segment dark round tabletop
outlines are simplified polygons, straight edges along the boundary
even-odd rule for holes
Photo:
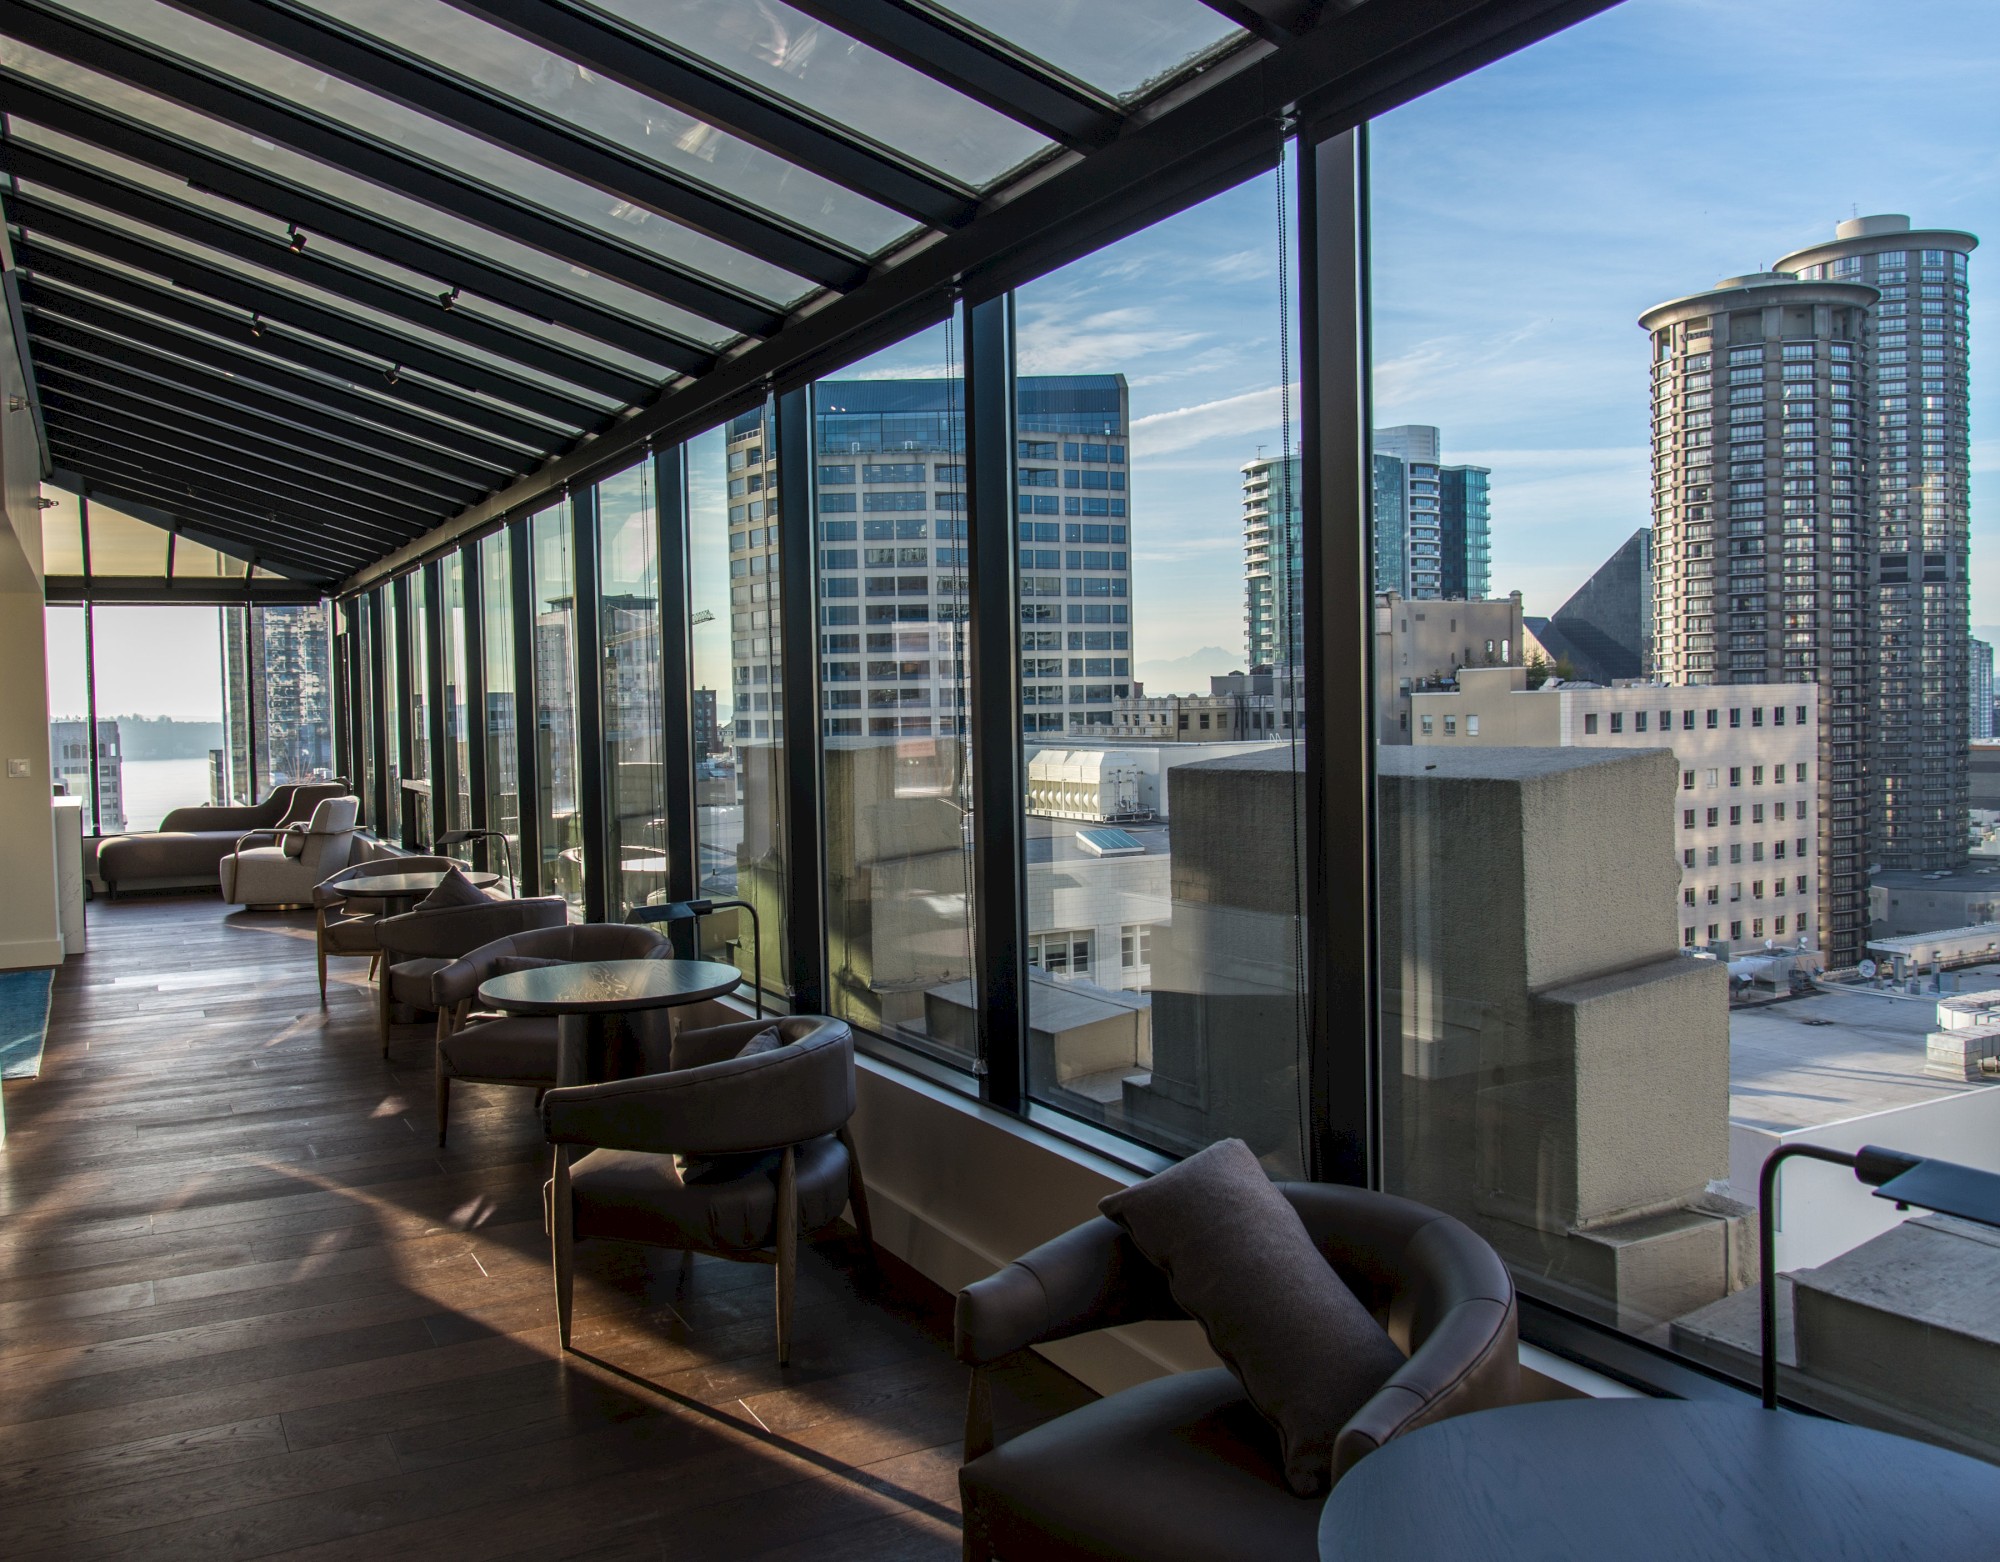
[[[490,978],[479,987],[479,998],[488,1007],[519,1014],[586,1014],[611,1013],[688,1004],[728,994],[743,980],[737,967],[717,962],[669,959],[571,963],[510,973]]]
[[[2000,1468],[1926,1444],[1837,1422],[1747,1406],[1649,1398],[1535,1403],[1452,1418],[1397,1439],[1359,1462],[1334,1489],[1321,1518],[1320,1558],[1377,1562],[1498,1562],[1509,1559],[1645,1562],[1890,1562],[1967,1562],[2000,1556]]]
[[[427,895],[435,891],[448,875],[448,870],[425,870],[399,874],[384,874],[360,877],[337,886],[345,898],[403,899]],[[475,886],[483,889],[499,882],[500,875],[490,872],[465,870],[465,877]]]

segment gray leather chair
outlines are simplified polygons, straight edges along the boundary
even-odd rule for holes
[[[459,864],[455,859],[439,856],[404,856],[387,853],[353,864],[323,879],[312,891],[318,976],[322,1008],[326,1007],[328,959],[341,956],[369,956],[371,979],[381,951],[374,930],[382,916],[363,899],[350,901],[340,887],[371,876],[426,871],[446,871]]]
[[[378,1028],[384,1059],[389,1056],[391,1014],[398,1003],[420,1011],[439,1008],[431,986],[434,974],[473,950],[513,933],[561,926],[568,921],[568,904],[558,896],[523,900],[489,898],[485,904],[412,911],[378,920],[374,933],[382,952],[381,978],[378,987]]]
[[[1322,1499],[1296,1497],[1287,1486],[1276,1436],[1223,1367],[1175,1375],[1125,1389],[994,1446],[987,1365],[1028,1346],[1140,1321],[1182,1317],[1163,1276],[1112,1221],[1099,1217],[1056,1238],[960,1293],[956,1318],[957,1355],[974,1367],[961,1483],[966,1561],[1208,1562],[1242,1556],[1262,1562],[1315,1562]],[[1380,1319],[1409,1359],[1340,1431],[1334,1450],[1334,1480],[1389,1439],[1446,1417],[1514,1402],[1518,1381],[1517,1312],[1511,1275],[1491,1246],[1456,1219],[1412,1201],[1346,1186],[1280,1183],[1328,1263]]]
[[[596,1237],[776,1265],[777,1355],[781,1366],[789,1359],[797,1242],[833,1225],[851,1202],[860,1236],[873,1243],[859,1162],[847,1126],[856,1102],[852,1035],[844,1021],[818,1016],[797,1016],[683,1031],[671,1043],[667,1070],[609,1082],[550,1090],[541,1103],[546,1136],[556,1148],[549,1200],[560,1341],[570,1348],[574,1241]],[[748,1057],[736,1056],[746,1041],[775,1024],[783,1045]]]
[[[238,839],[234,851],[220,862],[218,874],[222,900],[252,910],[296,909],[309,905],[313,888],[329,874],[348,864],[355,841],[359,798],[344,796],[321,800],[307,822],[279,829],[251,831]],[[247,843],[261,840],[270,844],[252,846]]]
[[[556,1016],[482,1015],[476,1012],[478,987],[492,976],[534,965],[669,957],[671,944],[652,928],[622,924],[572,924],[511,934],[474,950],[433,974],[430,987],[441,1018],[436,1050],[436,1095],[438,1146],[445,1146],[452,1081],[532,1088],[543,1092],[556,1084],[559,1020]],[[671,1010],[648,1010],[629,1016],[639,1034],[669,1039]]]

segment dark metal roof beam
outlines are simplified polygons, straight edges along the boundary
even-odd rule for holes
[[[301,419],[311,414],[291,400],[159,356],[137,347],[122,348],[114,355],[105,353],[98,343],[43,319],[31,327],[30,339],[51,350],[42,360],[43,372],[56,363],[80,360],[107,371],[125,371],[167,389],[169,406],[175,395],[196,397],[225,408],[225,419],[248,413],[303,432],[328,432],[337,442],[350,445],[358,456],[447,480],[478,493],[489,490],[496,475],[457,459],[372,430],[346,424],[331,416],[308,423]]]
[[[969,216],[974,203],[970,193],[946,178],[843,132],[805,111],[753,89],[711,65],[601,13],[583,10],[565,0],[448,0],[459,9],[665,105],[692,116],[936,229],[955,226]]]
[[[516,472],[540,460],[543,452],[495,442],[476,431],[453,427],[386,401],[297,372],[212,337],[189,333],[71,293],[44,286],[29,290],[29,315],[58,322],[105,342],[117,338],[195,363],[235,380],[285,395],[341,416],[507,472]]]
[[[52,411],[49,422],[51,438],[71,448],[90,449],[106,455],[127,455],[150,469],[166,470],[188,480],[211,479],[250,486],[254,492],[266,492],[299,515],[319,514],[348,534],[377,546],[396,546],[422,531],[421,524],[412,525],[301,481],[299,473],[286,477],[273,476],[238,460],[222,460],[198,451],[178,448],[96,420],[78,418]]]
[[[85,290],[97,300],[111,300],[120,311],[142,311],[218,342],[255,346],[259,352],[368,389],[393,402],[401,402],[468,425],[474,430],[518,445],[538,454],[546,453],[552,435],[543,425],[527,422],[502,409],[400,374],[391,382],[381,361],[347,356],[287,330],[270,320],[256,331],[242,314],[214,306],[180,290],[155,286],[122,273],[43,250],[27,291],[59,308],[59,300]]]
[[[58,461],[55,468],[58,487],[79,485],[89,495],[104,494],[121,509],[153,524],[161,524],[133,509],[134,503],[151,506],[156,514],[171,517],[175,522],[189,519],[238,538],[243,546],[254,546],[259,564],[276,569],[282,561],[298,572],[322,579],[342,568],[350,550],[313,544],[290,536],[272,527],[268,516],[241,510],[238,506],[187,492],[182,486],[157,483],[143,475],[111,470],[94,462]],[[72,484],[61,481],[65,472],[73,474]]]
[[[16,177],[38,183],[164,232],[313,286],[325,292],[621,402],[628,402],[653,390],[651,382],[469,312],[445,308],[437,298],[369,274],[311,250],[309,240],[303,251],[280,239],[19,142],[11,142],[0,156]],[[512,401],[576,429],[593,427],[606,414],[589,403],[432,348],[437,359],[460,366],[455,374],[437,376]],[[9,200],[23,226],[54,232],[48,219],[64,210],[18,191]],[[67,214],[76,220],[93,220],[82,214]]]
[[[45,394],[120,419],[158,428],[175,438],[189,437],[190,427],[199,431],[195,436],[230,449],[244,449],[288,465],[303,455],[337,470],[343,483],[364,492],[398,496],[381,502],[441,516],[459,507],[473,491],[421,473],[402,478],[384,471],[384,463],[368,462],[348,445],[233,409],[206,410],[158,381],[89,364],[59,362],[38,366]]]
[[[247,603],[262,606],[305,606],[319,603],[326,595],[326,583],[314,580],[291,581],[235,577],[185,577],[174,579],[144,577],[50,577],[44,580],[44,601],[63,604],[233,606]],[[177,535],[235,556],[244,545],[231,541],[227,547],[183,525]]]
[[[161,456],[189,456],[210,464],[217,464],[277,485],[298,487],[400,529],[418,533],[439,518],[436,512],[412,508],[406,500],[369,493],[328,475],[324,468],[274,460],[258,452],[191,433],[187,429],[112,412],[66,395],[49,399],[49,426],[125,442],[138,450]]]
[[[533,318],[549,321],[676,372],[700,372],[713,356],[709,347],[350,206],[164,134],[0,67],[0,92],[11,114],[186,181],[192,186],[297,227]]]
[[[327,406],[303,403],[291,395],[192,364],[134,342],[112,342],[43,313],[29,317],[30,339],[49,350],[111,366],[123,366],[189,393],[304,427],[303,418],[344,442],[405,465],[448,475],[484,490],[507,478],[507,472],[346,417]]]
[[[666,301],[736,331],[762,336],[775,332],[783,317],[779,307],[669,262],[658,255],[591,230],[267,96],[242,87],[213,72],[164,58],[110,30],[56,9],[43,0],[10,0],[5,31],[23,42],[353,174]]]
[[[168,0],[169,4],[263,46],[507,150],[519,156],[822,285],[842,289],[856,285],[867,274],[863,259],[844,247],[675,174],[539,110],[443,70],[361,30],[332,21],[288,0]]]
[[[323,501],[301,500],[246,480],[247,474],[217,469],[186,457],[164,458],[101,436],[51,432],[52,441],[63,454],[94,463],[107,470],[130,471],[169,486],[184,486],[270,515],[274,523],[292,526],[300,535],[326,541],[337,537],[361,551],[395,545],[383,540],[408,536],[398,528],[327,507]]]
[[[1117,135],[1122,119],[1113,106],[1024,56],[998,48],[982,38],[950,26],[938,13],[896,0],[790,0],[796,8],[1064,145],[1081,150],[1105,143]]]

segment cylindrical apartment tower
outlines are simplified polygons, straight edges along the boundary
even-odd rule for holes
[[[1867,932],[1868,752],[1875,704],[1868,613],[1872,575],[1868,537],[1871,394],[1866,334],[1874,287],[1770,272],[1725,280],[1711,291],[1658,305],[1639,319],[1653,340],[1654,664],[1667,684],[1817,683],[1820,691],[1816,794],[1820,897],[1817,936],[1831,966],[1859,960]]]
[[[1875,555],[1873,619],[1877,674],[1870,768],[1874,863],[1886,868],[1929,870],[1962,866],[1968,854],[1969,631],[1968,256],[1978,241],[1971,233],[1913,229],[1905,215],[1880,215],[1839,222],[1834,241],[1800,250],[1776,263],[1809,284],[1829,280],[1871,285],[1879,291],[1866,347],[1876,394],[1871,550]]]

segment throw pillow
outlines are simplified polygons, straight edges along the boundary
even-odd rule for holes
[[[1296,1495],[1311,1496],[1330,1483],[1333,1444],[1341,1428],[1405,1361],[1401,1351],[1320,1254],[1298,1215],[1240,1138],[1218,1142],[1161,1174],[1102,1199],[1100,1211],[1123,1227],[1145,1256],[1166,1274],[1175,1302],[1201,1323],[1213,1348],[1243,1385],[1247,1397],[1281,1437],[1287,1481]]]
[[[454,868],[449,870],[440,885],[414,909],[421,911],[448,909],[491,904],[489,898],[466,877],[462,870]]]
[[[780,1049],[787,1044],[783,1040],[777,1027],[769,1026],[754,1035],[736,1053],[737,1058],[745,1058]]]
[[[294,827],[287,830],[281,838],[283,854],[286,858],[295,859],[301,858],[306,844],[306,833],[301,829]]]

